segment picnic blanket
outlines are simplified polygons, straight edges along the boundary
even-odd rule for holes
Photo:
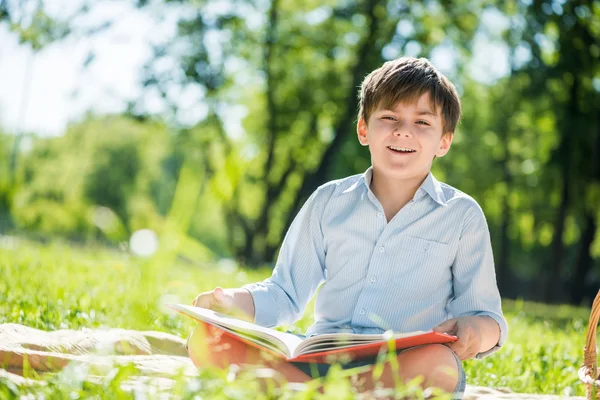
[[[43,381],[24,377],[27,369],[34,371],[39,375],[46,373],[59,372],[72,365],[85,366],[86,379],[93,380],[109,372],[114,366],[134,364],[140,376],[134,376],[123,383],[123,389],[132,391],[143,385],[151,385],[162,390],[167,390],[175,384],[173,377],[182,374],[190,377],[197,376],[198,372],[188,357],[185,347],[185,339],[168,333],[153,331],[139,331],[120,329],[96,329],[44,331],[16,324],[0,324],[0,381],[7,380],[17,386],[43,385]],[[561,396],[517,394],[509,390],[495,389],[468,385],[465,395],[465,400],[478,399],[519,399],[566,398]]]
[[[97,382],[117,366],[134,364],[140,376],[135,376],[125,381],[122,388],[129,391],[150,384],[160,390],[167,390],[175,384],[173,377],[179,374],[190,376],[197,376],[197,370],[187,355],[184,339],[168,333],[153,331],[139,331],[120,329],[96,329],[44,331],[17,324],[0,324],[0,380],[5,379],[18,386],[30,386],[44,384],[43,380],[24,378],[23,375],[33,375],[32,371],[39,376],[45,373],[59,372],[70,366],[77,366],[77,370],[86,372],[86,380]]]

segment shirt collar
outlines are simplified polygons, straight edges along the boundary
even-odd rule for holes
[[[423,196],[419,193],[423,191],[428,194],[435,201],[442,206],[446,206],[447,204],[442,188],[440,184],[430,171],[425,179],[415,194],[414,198],[417,199]],[[370,190],[370,184],[372,180],[373,171],[373,167],[371,166],[364,172],[356,182],[343,192],[346,193],[353,191],[360,185],[364,185],[367,190]]]
[[[447,206],[447,202],[444,194],[441,185],[433,175],[431,171],[430,171],[419,189],[424,189],[430,196],[434,201],[443,206]]]

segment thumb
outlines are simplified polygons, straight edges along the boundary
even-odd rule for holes
[[[220,287],[216,287],[213,293],[214,297],[216,301],[216,305],[220,308],[224,309],[228,309],[232,306],[233,302],[233,299],[231,295],[226,294],[224,290]]]
[[[439,324],[433,328],[433,331],[436,332],[454,334],[456,330],[456,324],[457,320],[455,319],[449,319]]]

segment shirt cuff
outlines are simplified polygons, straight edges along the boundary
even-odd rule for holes
[[[268,286],[261,282],[244,285],[242,288],[248,290],[253,297],[255,313],[254,318],[254,323],[261,326],[270,328],[276,326],[278,321],[278,313],[276,305],[272,295],[269,292]]]
[[[492,318],[497,322],[500,329],[500,337],[498,342],[495,346],[488,350],[484,352],[479,353],[474,357],[477,359],[482,359],[486,357],[499,350],[503,345],[506,340],[508,331],[508,326],[504,318],[493,313],[485,312],[476,314],[476,316],[488,316]]]

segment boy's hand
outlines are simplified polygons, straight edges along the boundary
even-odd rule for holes
[[[447,320],[433,328],[433,331],[447,333],[458,337],[458,341],[446,345],[453,350],[462,361],[473,357],[480,352],[481,342],[481,331],[476,320],[481,317],[471,316],[467,316],[465,317],[460,317]]]
[[[199,294],[193,301],[193,306],[200,307],[223,313],[229,313],[229,312],[233,306],[234,300],[233,294],[227,292],[220,287],[216,287],[213,291],[210,291]]]
[[[199,294],[192,302],[193,306],[209,309],[226,314],[232,315],[253,322],[255,313],[254,305],[254,301],[249,291],[245,289],[224,289],[218,287],[213,290]]]
[[[473,357],[477,354],[488,350],[495,346],[498,342],[500,335],[500,330],[498,325],[494,319],[488,316],[466,316],[449,319],[445,321],[433,328],[433,331],[447,333],[458,337],[458,341],[446,345],[453,350],[462,361]]]

